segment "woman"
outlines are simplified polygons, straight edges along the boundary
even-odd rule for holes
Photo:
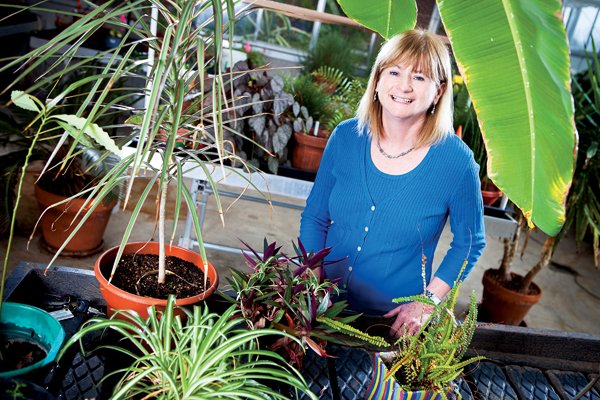
[[[485,246],[482,203],[477,165],[470,150],[452,131],[452,93],[450,56],[444,43],[433,34],[419,30],[412,30],[392,38],[382,47],[371,73],[367,89],[360,103],[356,118],[341,123],[330,137],[311,193],[301,219],[301,241],[308,250],[318,250],[327,246],[333,247],[327,260],[342,260],[325,266],[325,276],[330,279],[339,278],[350,308],[369,314],[395,318],[390,332],[397,337],[405,331],[416,332],[432,309],[418,302],[399,304],[392,303],[393,298],[424,293],[437,303],[449,292],[465,260],[467,264],[461,280],[469,273]],[[432,279],[433,255],[443,228],[448,217],[453,235],[451,246]],[[421,274],[424,268],[427,282],[426,288]]]

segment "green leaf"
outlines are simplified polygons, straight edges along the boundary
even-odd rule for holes
[[[553,236],[559,232],[565,220],[565,204],[573,173],[576,142],[569,72],[569,50],[561,17],[561,5],[559,0],[485,0],[481,1],[463,0],[438,0],[439,11],[460,69],[476,110],[488,153],[488,174],[493,181],[523,212],[530,224],[534,224],[547,234]]]
[[[378,33],[387,40],[396,34],[413,28],[416,24],[417,9],[415,0],[373,0],[366,2],[362,0],[338,0],[338,3],[348,17],[362,25]]]
[[[40,112],[39,106],[35,103],[33,96],[21,91],[16,90],[11,92],[11,99],[14,104],[21,108],[29,111]]]
[[[74,115],[69,115],[61,114],[53,116],[53,118],[63,121],[79,130],[83,129],[83,132],[97,143],[106,149],[121,158],[125,157],[123,151],[119,149],[113,139],[99,126],[97,124],[88,122],[85,118],[78,117]],[[79,135],[79,133],[72,130],[67,130],[70,134],[77,139]],[[80,136],[79,140],[85,144],[85,142]]]
[[[61,121],[57,121],[58,124],[67,132],[73,137],[78,139],[79,143],[88,148],[93,148],[93,143],[87,136],[83,135],[79,135],[80,130],[77,128],[65,122]]]

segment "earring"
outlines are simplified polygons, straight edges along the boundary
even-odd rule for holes
[[[433,116],[434,113],[436,108],[436,104],[434,103],[432,108],[430,112]]]
[[[376,90],[375,93],[373,97],[373,101],[375,102],[378,101],[378,93]]]

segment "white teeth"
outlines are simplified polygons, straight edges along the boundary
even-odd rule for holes
[[[408,104],[412,102],[412,100],[404,98],[397,97],[393,95],[391,95],[392,99],[395,101],[403,102],[404,103]]]

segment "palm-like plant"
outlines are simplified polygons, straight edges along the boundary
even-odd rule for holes
[[[293,342],[298,340],[283,332],[270,329],[246,330],[240,323],[239,312],[232,306],[220,316],[210,312],[206,306],[196,306],[191,310],[176,307],[174,297],[170,297],[165,310],[160,313],[150,306],[147,320],[132,312],[120,311],[109,319],[94,318],[86,322],[82,327],[67,343],[59,355],[59,360],[69,347],[83,340],[88,333],[108,330],[113,332],[123,339],[116,345],[105,339],[101,347],[120,353],[131,359],[131,364],[120,370],[110,373],[119,377],[111,399],[147,398],[178,399],[226,398],[231,399],[284,399],[288,398],[267,384],[284,384],[315,399],[315,395],[310,392],[305,381],[298,371],[286,364],[282,357],[272,351],[257,348],[257,339],[273,335],[287,338]],[[185,314],[185,318],[175,314],[176,310]]]
[[[600,191],[598,190],[600,173],[600,155],[597,150],[600,142],[600,89],[598,85],[600,78],[600,61],[594,50],[593,55],[588,55],[588,70],[573,77],[573,97],[575,104],[575,119],[577,130],[579,134],[579,143],[573,181],[567,196],[565,224],[556,237],[549,237],[544,241],[539,260],[524,277],[515,284],[519,292],[527,293],[535,277],[550,261],[554,251],[565,234],[574,228],[575,239],[578,248],[588,232],[592,236],[595,266],[598,267],[599,240],[600,234]],[[526,228],[524,221],[520,220],[519,226],[511,239],[505,239],[505,249],[503,259],[497,274],[498,278],[508,281],[515,280],[511,273],[511,263],[520,243],[520,236]]]
[[[75,92],[80,105],[74,114],[59,123],[64,131],[59,139],[57,148],[67,145],[67,150],[59,163],[58,169],[64,169],[73,158],[92,141],[104,147],[103,159],[113,152],[121,157],[100,182],[88,189],[90,210],[94,209],[110,193],[121,185],[125,187],[124,208],[130,200],[135,177],[145,174],[151,178],[138,200],[121,241],[121,247],[112,269],[112,276],[143,205],[153,184],[159,188],[156,200],[158,235],[161,251],[159,255],[158,281],[165,282],[165,212],[169,183],[177,182],[174,227],[178,220],[182,201],[193,217],[196,234],[202,244],[199,220],[191,194],[183,183],[183,175],[197,168],[204,171],[216,192],[205,157],[212,157],[224,168],[228,159],[237,158],[223,147],[223,132],[228,130],[227,112],[233,105],[225,95],[226,76],[221,72],[220,64],[226,50],[222,46],[224,32],[234,33],[234,0],[137,0],[126,2],[111,0],[98,5],[91,3],[87,14],[74,16],[75,22],[45,44],[10,62],[2,70],[20,69],[13,83],[3,91],[11,90],[18,82],[41,66],[45,66],[45,72],[26,93],[46,91],[37,112],[67,105]],[[107,25],[117,27],[123,31],[123,39],[116,49],[82,57],[79,52],[86,40]],[[115,138],[117,146],[111,145],[108,136],[96,122],[109,111],[120,112],[125,118],[136,114],[125,127],[134,129],[124,137]],[[98,72],[72,82],[66,87],[59,85],[64,77],[90,65],[103,65]],[[184,102],[195,80],[200,81],[193,114],[184,111]],[[176,146],[182,129],[189,131],[187,137],[195,143],[203,141],[208,147],[180,148]],[[114,94],[114,83],[130,79],[143,80],[142,88],[122,87]],[[209,62],[217,66],[207,88],[205,71]],[[139,109],[129,106],[130,100],[144,95],[145,105]],[[212,17],[197,24],[198,19],[207,10]],[[129,150],[119,147],[132,140],[137,145]],[[91,83],[91,88],[82,96],[77,89]],[[140,60],[136,53],[148,51],[148,60]],[[17,95],[23,101],[36,102],[25,95]],[[57,162],[55,151],[47,163]],[[130,23],[122,22],[121,15],[128,15]],[[205,59],[205,53],[214,53],[214,59]],[[204,248],[201,244],[202,256],[206,263]],[[82,221],[68,240],[74,236]],[[214,30],[207,29],[213,23]],[[219,197],[215,196],[220,209]],[[170,241],[174,239],[174,228]]]

